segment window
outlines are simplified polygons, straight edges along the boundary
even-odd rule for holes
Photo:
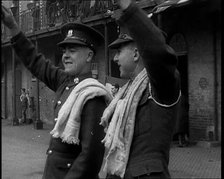
[[[119,66],[117,65],[118,64],[113,61],[113,57],[111,57],[110,60],[110,69],[111,73],[110,73],[112,77],[119,78],[120,78],[120,75]]]

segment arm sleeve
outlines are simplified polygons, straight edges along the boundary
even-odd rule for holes
[[[137,45],[138,49],[148,73],[152,87],[152,94],[155,99],[165,104],[169,104],[175,102],[179,96],[180,90],[180,82],[179,73],[176,68],[177,62],[177,57],[174,51],[171,47],[166,44],[165,39],[163,35],[161,30],[153,23],[151,19],[147,17],[146,13],[141,9],[133,2],[123,13],[118,22],[118,23],[126,25],[129,30],[130,34],[135,41]]]
[[[30,98],[27,94],[26,96],[28,101],[28,105],[29,107],[31,103],[30,102]]]
[[[13,37],[11,40],[12,45],[17,55],[21,60],[28,70],[36,77],[43,82],[51,89],[56,92],[56,90],[61,83],[65,80],[66,76],[66,75],[63,70],[62,70],[55,66],[41,54],[37,52],[37,50],[32,42],[28,39],[25,36],[21,31],[20,33]]]
[[[75,179],[92,178],[96,178],[100,170],[102,164],[104,153],[104,146],[101,142],[104,136],[104,131],[103,126],[99,125],[102,114],[106,106],[106,104],[103,98],[101,97],[96,97],[96,98],[89,100],[85,105],[83,109],[81,122],[80,135],[80,139],[81,143],[80,143],[82,150],[78,157],[75,160],[68,173],[65,178],[66,179]]]

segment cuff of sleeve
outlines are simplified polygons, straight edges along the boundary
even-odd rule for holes
[[[24,34],[21,32],[19,32],[19,33],[11,38],[11,44],[14,44],[15,43],[20,39],[24,37]]]
[[[133,16],[134,12],[136,12],[137,11],[139,7],[134,3],[132,2],[128,7],[127,9],[123,10],[123,11],[122,15],[118,21],[119,23],[123,24],[127,21]]]

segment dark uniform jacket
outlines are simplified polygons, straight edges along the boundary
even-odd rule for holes
[[[43,179],[77,179],[98,178],[98,173],[100,169],[103,158],[104,151],[104,147],[101,141],[105,135],[102,126],[99,125],[101,116],[106,106],[106,104],[103,97],[96,97],[88,101],[87,101],[83,108],[81,116],[81,124],[79,137],[80,141],[80,145],[69,144],[62,142],[60,138],[51,138],[49,147],[47,151],[47,157]],[[92,77],[90,73],[84,76],[71,77],[62,70],[54,66],[48,61],[41,54],[37,54],[36,50],[31,42],[27,40],[27,39],[22,32],[11,39],[14,49],[25,65],[34,75],[48,86],[52,90],[56,93],[56,97],[54,111],[54,117],[56,118],[59,110],[73,89],[78,83],[77,77],[81,81],[86,78]]]
[[[118,22],[128,28],[130,34],[137,44],[138,49],[143,59],[151,84],[152,90],[146,89],[143,94],[137,108],[134,133],[128,162],[124,178],[126,179],[141,178],[149,178],[153,176],[157,176],[160,178],[169,178],[170,176],[168,169],[169,155],[170,145],[175,124],[176,117],[176,109],[177,105],[170,105],[175,104],[180,94],[180,83],[179,74],[176,68],[177,59],[173,50],[165,44],[165,40],[160,30],[159,30],[136,4],[131,4],[123,13]],[[114,176],[108,176],[108,178],[118,178]]]
[[[28,99],[26,95],[22,95],[20,96],[21,102],[22,109],[23,108],[27,108],[28,106]]]

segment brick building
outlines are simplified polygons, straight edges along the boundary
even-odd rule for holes
[[[189,132],[190,140],[195,141],[204,140],[217,141],[221,141],[221,21],[221,11],[220,0],[189,0],[185,3],[176,5],[152,17],[155,22],[167,35],[167,41],[176,51],[178,55],[178,67],[181,73],[182,81],[182,94],[186,96],[189,104]],[[119,78],[119,71],[117,66],[112,60],[113,56],[113,52],[107,48],[107,45],[115,39],[119,31],[119,28],[112,18],[107,14],[107,10],[113,10],[112,1],[99,0],[93,1],[59,1],[55,0],[43,1],[27,1],[25,6],[23,1],[13,5],[14,0],[7,6],[12,6],[21,28],[36,45],[39,51],[41,52],[56,65],[61,66],[60,58],[62,54],[56,45],[62,38],[59,30],[62,24],[71,20],[78,19],[98,29],[105,37],[105,44],[100,47],[100,52],[92,66],[93,76],[104,84],[117,82],[122,85],[126,82]],[[10,46],[7,30],[3,26],[2,47],[2,56],[1,60],[2,68],[1,82],[2,96],[2,107],[1,105],[2,118],[6,118],[14,120],[20,117],[20,107],[19,102],[20,88],[24,87],[29,90],[35,105],[33,119],[38,117],[44,122],[53,123],[53,109],[54,93],[30,74],[16,57]],[[156,5],[165,0],[140,0],[135,2],[149,14]],[[39,105],[37,100],[39,97]]]

